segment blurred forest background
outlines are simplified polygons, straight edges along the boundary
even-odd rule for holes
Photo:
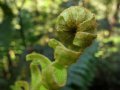
[[[87,8],[95,14],[98,24],[97,32],[98,36],[96,41],[90,47],[86,49],[83,55],[79,58],[78,62],[73,65],[69,68],[67,85],[64,87],[60,89],[63,90],[120,90],[120,0],[65,0],[0,0],[0,90],[14,90],[14,83],[18,80],[25,80],[29,82],[30,82],[30,74],[29,63],[25,61],[25,56],[30,53],[34,51],[40,53],[41,53],[53,60],[53,51],[47,44],[50,38],[56,38],[57,40],[56,31],[56,20],[58,15],[65,9],[71,6],[76,5],[82,5]]]

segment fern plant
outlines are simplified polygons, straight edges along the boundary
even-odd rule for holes
[[[67,80],[67,71],[68,67],[75,63],[82,54],[85,49],[92,44],[92,42],[96,37],[95,31],[96,25],[96,21],[94,15],[88,10],[83,7],[79,6],[73,6],[69,8],[65,10],[58,16],[57,23],[57,33],[60,40],[61,41],[59,41],[55,39],[51,39],[48,44],[49,44],[50,48],[51,46],[54,50],[54,57],[55,61],[53,62],[52,62],[46,57],[45,56],[34,52],[28,55],[27,54],[26,60],[28,61],[32,61],[30,66],[31,72],[31,81],[30,86],[27,82],[23,81],[17,81],[14,88],[18,90],[20,89],[21,90],[21,87],[25,89],[26,90],[58,90],[66,84]],[[39,64],[42,67],[40,68],[39,69]]]

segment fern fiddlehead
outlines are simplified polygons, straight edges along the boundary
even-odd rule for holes
[[[61,87],[65,85],[67,78],[67,68],[72,64],[76,62],[79,57],[82,53],[84,49],[92,44],[92,42],[96,37],[95,31],[96,25],[96,21],[94,15],[88,10],[83,7],[79,6],[73,6],[65,10],[58,16],[57,23],[57,33],[60,40],[61,41],[59,41],[55,39],[51,39],[48,44],[49,44],[50,48],[51,46],[54,50],[54,57],[55,61],[53,62],[52,62],[46,57],[40,54],[34,53],[27,55],[27,60],[32,60],[31,67],[32,80],[30,81],[32,82],[31,86],[32,90],[57,90]],[[37,70],[39,69],[37,65],[41,65],[42,69],[43,70]],[[38,80],[34,80],[37,79],[38,77]]]
[[[78,51],[87,47],[90,45],[91,45],[92,41],[96,38],[95,29],[96,25],[96,21],[94,15],[95,14],[93,14],[88,10],[83,7],[79,6],[73,6],[65,10],[59,15],[58,20],[57,28],[58,36],[61,42],[62,42],[69,48],[73,50],[74,50]]]

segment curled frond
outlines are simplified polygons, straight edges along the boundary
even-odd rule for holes
[[[94,15],[95,14],[93,14],[88,10],[83,7],[79,6],[73,6],[65,10],[58,16],[57,31],[60,41],[63,42],[64,45],[73,50],[78,51],[82,48],[85,48],[89,46],[96,37],[95,31],[96,25],[96,21]],[[81,33],[78,33],[79,32]]]

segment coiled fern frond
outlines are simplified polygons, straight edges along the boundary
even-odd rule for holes
[[[49,42],[49,46],[53,48],[54,50],[54,57],[55,61],[53,62],[52,62],[46,57],[40,54],[34,53],[27,55],[27,61],[32,61],[31,65],[31,76],[32,74],[31,83],[31,90],[57,90],[64,86],[66,84],[67,78],[67,70],[69,66],[76,62],[81,55],[85,49],[87,47],[91,45],[93,41],[96,37],[95,31],[96,25],[96,23],[94,15],[88,10],[83,7],[77,6],[73,6],[65,10],[58,16],[57,29],[58,36],[60,40],[61,41],[54,40],[56,39],[51,39]],[[41,71],[38,66],[38,65],[41,65]]]
[[[84,49],[90,45],[91,45],[92,41],[96,38],[95,29],[96,31],[96,21],[93,13],[90,12],[90,11],[83,7],[79,6],[73,6],[65,10],[58,16],[58,20],[57,29],[58,36],[60,40],[64,45],[73,50],[80,51],[78,50]]]

